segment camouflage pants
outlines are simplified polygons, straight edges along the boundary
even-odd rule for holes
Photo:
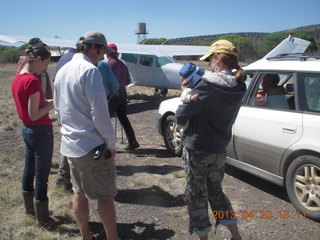
[[[225,154],[215,154],[191,150],[184,147],[182,159],[186,176],[186,187],[185,191],[190,223],[189,227],[190,233],[194,232],[201,236],[206,236],[211,229],[208,208],[208,201],[212,211],[216,211],[220,212],[229,213],[233,212],[231,204],[227,196],[223,192],[221,184],[224,176],[225,160]],[[236,223],[237,219],[229,214],[224,214],[224,217],[218,219],[216,224],[230,225]]]

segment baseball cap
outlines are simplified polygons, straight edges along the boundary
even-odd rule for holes
[[[184,78],[187,81],[190,88],[193,88],[196,84],[201,78],[204,74],[205,73],[205,69],[203,68],[201,68],[190,62],[185,64],[182,67],[179,72],[180,76]]]
[[[118,47],[114,44],[108,44],[108,47],[113,49],[115,53],[118,53],[117,48]]]
[[[107,42],[106,38],[105,37],[102,33],[95,31],[89,31],[82,36],[79,41],[83,41],[84,43],[93,44],[102,45],[106,47],[106,51],[107,53],[111,53],[114,52],[113,49],[109,48]]]
[[[223,53],[231,55],[238,56],[238,52],[236,48],[230,41],[226,40],[218,40],[212,44],[208,52],[203,56],[199,59],[202,60],[207,61],[207,58],[213,54],[216,53]]]
[[[28,43],[30,45],[47,46],[45,43],[43,43],[41,39],[37,37],[33,37],[35,38],[31,38]]]

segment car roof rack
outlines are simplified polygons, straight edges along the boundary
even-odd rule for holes
[[[311,59],[320,59],[320,55],[319,54],[305,53],[292,53],[288,54],[280,54],[276,56],[267,58],[267,60],[273,61],[282,60],[298,60],[305,61]]]

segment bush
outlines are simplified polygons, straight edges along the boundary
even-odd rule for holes
[[[6,63],[17,63],[21,55],[23,55],[23,52],[17,48],[13,48],[11,47],[3,50],[1,54],[3,58],[3,62]]]
[[[236,34],[226,34],[219,37],[218,40],[224,39],[229,41],[233,43],[239,52],[239,61],[250,62],[248,61],[257,60],[252,58],[257,55],[254,49],[254,46],[252,41],[246,38]],[[215,42],[214,40],[212,43]]]

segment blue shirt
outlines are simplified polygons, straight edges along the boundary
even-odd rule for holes
[[[68,52],[69,53],[67,53],[60,57],[60,58],[56,66],[55,72],[55,76],[58,71],[59,71],[61,67],[71,60],[75,53],[76,53],[76,49],[75,48],[71,48]]]
[[[98,65],[98,69],[100,70],[103,80],[103,83],[107,97],[112,96],[118,96],[119,83],[118,82],[115,76],[112,71],[110,66],[105,62],[104,61],[100,61]]]

